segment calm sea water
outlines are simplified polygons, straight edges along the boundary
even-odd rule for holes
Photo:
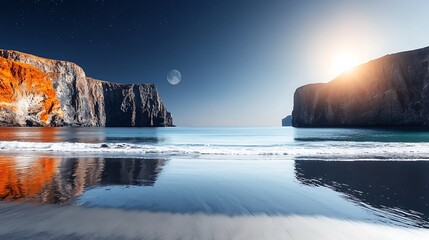
[[[415,131],[364,129],[297,129],[286,127],[282,128],[1,128],[0,136],[0,221],[15,219],[25,223],[31,215],[38,216],[40,210],[28,215],[28,208],[49,207],[53,217],[68,208],[86,209],[90,211],[101,211],[100,215],[117,210],[145,214],[173,214],[159,217],[164,223],[179,216],[199,216],[193,227],[194,239],[204,238],[199,231],[217,225],[212,223],[200,227],[201,214],[209,219],[213,216],[228,218],[233,224],[262,216],[272,219],[298,217],[336,220],[335,225],[352,222],[357,229],[363,224],[400,229],[424,231],[424,237],[428,237],[426,230],[429,226],[429,138],[429,132]],[[0,237],[30,238],[52,236],[62,237],[46,230],[39,232],[33,229],[19,228],[11,221],[12,230],[0,227]],[[286,228],[277,228],[279,240],[291,232]],[[233,229],[247,231],[253,226],[248,224]],[[335,231],[335,227],[329,225],[323,227],[324,232]],[[67,237],[73,238],[79,235],[79,229],[71,233]],[[150,215],[141,219],[157,219],[159,215]],[[162,239],[165,231],[153,235]],[[236,237],[227,234],[219,239]],[[267,226],[278,226],[270,222]],[[270,228],[270,234],[276,231]]]

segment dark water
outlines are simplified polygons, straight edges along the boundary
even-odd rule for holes
[[[429,163],[427,159],[429,136],[426,132],[407,132],[394,130],[304,129],[279,128],[259,129],[179,129],[18,129],[10,128],[0,133],[0,199],[5,203],[17,203],[46,204],[52,206],[78,206],[87,208],[118,209],[141,212],[242,217],[261,216],[284,217],[290,216],[319,217],[406,228],[429,228]]]

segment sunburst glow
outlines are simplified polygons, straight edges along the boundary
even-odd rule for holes
[[[341,73],[350,71],[351,70],[356,66],[359,64],[359,60],[357,56],[355,54],[349,53],[342,53],[333,58],[332,65],[333,72],[337,75],[341,74]]]

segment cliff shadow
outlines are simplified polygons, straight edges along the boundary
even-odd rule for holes
[[[136,85],[132,85],[126,86],[110,84],[103,84],[104,101],[106,118],[106,127],[137,127],[152,126],[153,124],[150,120],[149,113],[143,104],[143,100],[138,86]]]

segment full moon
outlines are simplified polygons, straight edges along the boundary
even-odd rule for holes
[[[167,79],[169,83],[173,85],[177,85],[181,80],[181,74],[178,70],[174,69],[173,69],[169,71],[167,75]]]

